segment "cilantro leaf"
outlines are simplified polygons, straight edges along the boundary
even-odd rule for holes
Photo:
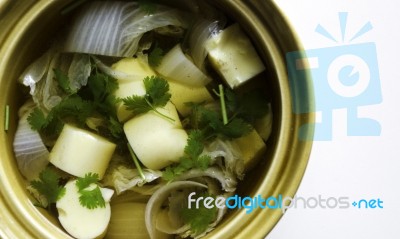
[[[151,105],[147,103],[146,98],[141,96],[133,95],[134,96],[130,96],[123,99],[123,101],[127,109],[128,110],[132,111],[135,115],[145,113],[153,109]]]
[[[148,57],[148,61],[150,66],[155,67],[159,66],[161,62],[163,55],[164,57],[164,52],[161,48],[156,45],[149,54]]]
[[[97,184],[99,179],[99,175],[96,173],[87,173],[84,178],[80,178],[76,180],[76,185],[80,194],[79,201],[82,206],[85,207],[89,209],[94,209],[98,207],[105,207],[105,201],[102,195],[100,188]],[[92,184],[95,184],[95,188],[89,189]]]
[[[123,136],[123,132],[122,125],[117,119],[117,114],[115,105],[118,101],[114,94],[119,87],[117,80],[105,74],[95,71],[95,73],[90,76],[88,80],[87,88],[82,90],[80,93],[83,97],[87,98],[93,103],[94,111],[103,116],[104,124],[101,128],[104,132],[103,136],[110,137],[116,140],[120,140]]]
[[[207,169],[211,161],[211,157],[208,155],[201,155],[204,149],[204,138],[202,132],[198,130],[194,130],[189,133],[188,141],[187,139],[187,144],[184,149],[184,153],[185,155],[181,157],[179,163],[169,166],[165,170],[163,174],[163,178],[168,181],[172,180],[183,173],[193,168],[198,168],[203,170]]]
[[[161,116],[170,120],[174,121],[175,120],[159,112],[156,108],[165,106],[171,98],[171,94],[169,92],[169,86],[168,82],[164,79],[160,77],[156,76],[149,77],[145,77],[143,81],[146,92],[144,96],[133,95],[122,99],[123,102],[126,108],[131,111],[135,114],[139,114],[148,112],[148,111],[152,110]]]
[[[203,205],[205,204],[200,203],[198,208],[194,207],[188,208],[183,208],[181,212],[181,215],[184,222],[189,224],[190,226],[191,231],[196,235],[198,235],[204,232],[208,227],[208,225],[214,221],[217,215],[217,207],[207,208]],[[204,197],[210,197],[210,195],[205,193],[206,194],[198,195]]]
[[[55,76],[55,78],[58,83],[58,84],[63,91],[67,94],[72,94],[77,93],[73,91],[70,86],[70,81],[68,75],[63,72],[59,69],[53,69]]]
[[[40,130],[48,125],[48,122],[45,115],[44,114],[39,108],[35,108],[30,114],[27,119],[32,129],[37,131]]]
[[[171,94],[169,92],[169,86],[168,82],[164,79],[160,77],[156,76],[150,76],[152,77],[147,77],[143,80],[146,91],[146,95],[147,95],[150,102],[153,106],[154,107],[161,107],[166,105],[170,99],[171,98]]]
[[[218,124],[215,130],[226,137],[231,138],[239,138],[249,133],[253,130],[253,127],[248,123],[242,119],[238,118],[235,118],[232,120],[227,124],[226,125]]]
[[[69,91],[69,83],[68,76],[58,69],[54,69],[55,75],[60,87],[66,92],[73,93],[66,96],[54,107],[45,115],[40,109],[36,109],[29,115],[28,120],[32,129],[39,131],[49,138],[56,138],[66,122],[76,124],[83,128],[87,126],[87,119],[92,116],[101,117],[104,123],[96,129],[105,137],[110,138],[115,142],[124,138],[122,125],[117,119],[116,109],[115,105],[117,101],[114,94],[118,87],[118,82],[113,78],[94,69],[88,80],[88,84],[79,89],[78,92]]]
[[[208,155],[202,155],[200,156],[199,156],[197,160],[195,165],[197,169],[198,168],[202,170],[206,170],[209,166],[211,162],[211,157]]]
[[[184,153],[190,157],[193,158],[197,158],[202,152],[204,148],[203,141],[203,136],[201,132],[202,131],[195,130],[191,132],[190,133],[187,142],[187,144],[184,149]]]
[[[229,120],[227,124],[224,124],[223,119],[222,121],[221,116],[218,112],[208,109],[204,108],[203,106],[197,105],[192,110],[192,115],[190,120],[190,124],[195,128],[202,131],[203,137],[208,140],[217,137],[232,139],[241,137],[251,132],[253,128],[250,124],[241,118],[233,117]]]
[[[93,105],[90,101],[84,100],[80,97],[76,95],[73,95],[66,98],[60,102],[57,106],[53,108],[51,112],[50,111],[51,116],[58,117],[58,119],[60,119],[71,118],[76,120],[78,124],[83,125],[85,125],[86,121],[86,120],[92,113],[94,109]]]
[[[94,184],[98,182],[99,178],[98,174],[94,173],[87,173],[84,178],[79,178],[76,183],[76,187],[77,186],[79,191],[81,191],[85,189],[91,185],[92,184]]]
[[[111,134],[114,138],[121,138],[124,133],[123,126],[115,117],[110,116],[108,122],[107,127],[109,130]]]
[[[79,201],[81,205],[89,209],[94,209],[98,207],[104,208],[105,206],[105,201],[102,195],[100,188],[97,185],[94,189],[90,190],[82,190],[78,192],[82,195],[79,197]]]
[[[59,184],[61,177],[54,171],[48,168],[45,168],[39,175],[39,180],[34,180],[30,182],[30,185],[46,198],[48,205],[56,202],[61,198],[64,196],[66,191],[64,187]]]
[[[192,112],[188,119],[189,126],[194,129],[201,130],[205,139],[209,140],[213,138],[218,137],[230,139],[239,138],[249,133],[254,129],[251,123],[256,119],[263,116],[268,112],[268,102],[261,93],[254,92],[250,92],[239,97],[232,91],[228,89],[223,89],[220,84],[219,91],[215,91],[220,98],[221,106],[221,112],[207,108],[201,104],[190,103],[186,104],[192,108]]]
[[[58,134],[64,123],[62,122],[65,120],[75,120],[78,124],[83,125],[85,124],[87,118],[92,114],[93,110],[93,106],[91,102],[84,100],[75,94],[66,97],[57,105],[51,109],[46,117],[41,110],[37,108],[29,115],[27,119],[33,130],[41,131],[45,132],[49,134]]]
[[[115,91],[119,88],[117,80],[102,73],[97,72],[96,74],[93,74],[89,77],[88,82],[88,86],[92,95],[93,95],[93,101],[99,103],[106,101],[109,96],[114,94]]]

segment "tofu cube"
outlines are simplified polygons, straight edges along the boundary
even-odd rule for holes
[[[53,165],[70,174],[79,177],[83,177],[88,173],[97,173],[100,179],[103,177],[114,152],[116,145],[110,142],[104,138],[91,132],[66,124],[50,153],[49,160]]]
[[[179,161],[180,157],[184,155],[184,149],[186,145],[188,136],[185,130],[183,130],[179,117],[174,105],[172,103],[168,103],[164,108],[156,108],[159,112],[173,119],[174,121],[165,118],[152,111],[136,116],[128,121],[124,125],[124,131],[131,147],[140,161],[149,169],[158,170],[163,168],[175,162]]]
[[[171,96],[171,101],[175,106],[180,115],[184,117],[190,114],[191,108],[184,103],[190,102],[199,103],[203,102],[208,103],[213,101],[213,99],[206,87],[195,87],[182,84],[173,81],[169,81],[170,90]]]
[[[104,238],[111,216],[110,200],[114,192],[113,190],[105,188],[100,188],[104,201],[106,202],[105,207],[98,207],[93,209],[89,209],[81,205],[79,200],[80,194],[76,185],[77,180],[70,180],[65,186],[65,195],[57,201],[56,205],[59,215],[59,220],[64,229],[71,235],[76,238]]]
[[[241,85],[260,73],[266,69],[250,40],[241,29],[238,24],[233,24],[222,31],[217,35],[208,40],[206,44],[206,49],[208,53],[208,57],[212,65],[215,69],[223,78],[229,86],[233,89]]]

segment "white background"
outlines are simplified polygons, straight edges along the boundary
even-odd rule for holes
[[[355,34],[366,22],[371,21],[373,29],[352,43],[374,42],[376,45],[383,102],[377,105],[360,107],[358,111],[360,116],[369,117],[380,122],[382,129],[380,136],[364,137],[347,136],[346,109],[333,110],[333,140],[328,142],[315,142],[307,170],[297,194],[302,197],[338,197],[345,196],[351,199],[375,199],[380,198],[383,202],[384,209],[360,209],[352,207],[348,209],[304,209],[300,208],[289,210],[266,239],[293,239],[297,238],[318,239],[374,239],[378,238],[391,239],[400,239],[400,57],[400,26],[400,2],[395,0],[329,0],[274,0],[285,14],[300,37],[305,49],[311,49],[336,46],[344,43],[335,43],[323,37],[315,32],[315,28],[319,24],[325,27],[332,35],[341,40],[338,12],[348,12],[348,19],[347,31],[348,35]]]

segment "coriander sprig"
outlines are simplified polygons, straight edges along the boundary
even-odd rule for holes
[[[77,92],[73,90],[70,85],[70,81],[68,75],[67,75],[59,69],[55,68],[56,69],[53,69],[55,77],[55,79],[57,82],[59,86],[66,94],[70,95],[75,93]]]
[[[103,135],[108,136],[114,140],[118,140],[123,138],[122,124],[118,121],[115,106],[117,100],[114,95],[119,86],[117,80],[107,75],[100,72],[95,68],[92,72],[88,80],[88,84],[77,91],[72,90],[70,86],[70,80],[68,76],[58,69],[54,69],[55,77],[59,87],[66,95],[61,101],[48,112],[45,112],[39,108],[35,108],[28,117],[28,121],[32,129],[51,137],[57,136],[60,132],[65,122],[72,122],[82,127],[86,127],[88,118],[93,116],[102,118],[102,125],[96,130],[103,132]]]
[[[163,49],[158,46],[158,44],[157,43],[153,49],[152,49],[148,55],[148,61],[150,66],[155,67],[159,66],[164,55],[164,53]]]
[[[98,187],[99,175],[96,173],[88,173],[83,177],[85,178],[81,178],[77,179],[76,184],[79,194],[80,194],[79,201],[82,206],[87,208],[90,209],[94,209],[98,207],[100,207],[104,208],[105,206],[105,201],[103,197],[99,185]],[[89,189],[92,184],[95,184],[94,188],[90,189]]]
[[[4,122],[4,130],[7,132],[9,130],[10,120],[10,106],[8,105],[5,106]]]
[[[163,179],[170,181],[174,179],[178,176],[187,171],[193,168],[198,168],[203,170],[207,169],[211,161],[211,157],[208,155],[202,155],[204,148],[204,136],[200,130],[194,130],[189,133],[187,144],[184,149],[184,156],[180,157],[179,163],[167,167],[163,174]]]
[[[208,228],[209,224],[213,222],[217,216],[218,212],[216,207],[206,208],[204,204],[200,204],[199,207],[190,207],[192,208],[185,207],[182,209],[180,213],[183,221],[188,224],[190,225],[190,229],[194,235],[198,235],[204,232]],[[209,197],[213,197],[209,194],[207,193],[203,193],[198,196],[201,197],[205,198]]]
[[[168,116],[163,114],[156,109],[159,107],[163,107],[170,101],[171,95],[169,92],[169,86],[168,82],[164,79],[158,76],[152,76],[150,77],[145,77],[143,81],[146,92],[144,96],[133,95],[122,99],[123,102],[127,109],[131,111],[135,114],[139,114],[146,113],[150,111],[153,111],[162,117],[172,121],[176,121]]]
[[[216,137],[218,137],[230,139],[239,138],[249,133],[253,130],[252,124],[254,120],[263,116],[268,112],[268,102],[260,92],[256,91],[252,91],[239,96],[229,89],[224,89],[223,85],[219,85],[217,90],[213,90],[215,94],[219,97],[220,105],[220,112],[206,107],[202,104],[197,104],[193,102],[186,104],[192,108],[192,113],[188,119],[190,128],[201,130],[206,140],[210,140]]]
[[[66,191],[65,187],[61,185],[60,184],[61,177],[53,170],[49,168],[45,168],[39,175],[39,179],[38,180],[34,180],[30,182],[31,187],[37,190],[39,194],[40,194],[45,197],[47,201],[47,205],[40,205],[40,206],[45,208],[46,207],[53,203],[55,203],[65,195]]]

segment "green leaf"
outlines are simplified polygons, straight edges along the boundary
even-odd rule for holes
[[[167,167],[164,171],[162,176],[164,180],[168,181],[172,181],[175,177],[175,175],[176,175],[173,167]]]
[[[201,112],[201,124],[199,125],[205,125],[202,127],[210,127],[215,131],[216,131],[222,127],[224,125],[220,117],[220,116],[221,115],[216,112],[211,110],[203,109]]]
[[[164,55],[164,51],[159,47],[156,45],[153,50],[149,53],[148,57],[148,61],[150,66],[155,67],[159,66]]]
[[[148,104],[145,98],[146,97],[134,95],[132,96],[130,96],[123,99],[121,100],[123,101],[125,106],[126,106],[126,109],[132,111],[134,115],[145,113],[151,110],[152,110],[152,106]]]
[[[80,194],[79,201],[82,206],[87,208],[90,209],[94,209],[98,207],[105,207],[105,201],[103,197],[99,186],[98,185],[99,175],[96,173],[87,173],[84,178],[80,178],[76,180],[76,185]],[[92,185],[95,184],[95,188],[89,189],[91,185]]]
[[[156,76],[152,76],[150,77],[146,77],[143,81],[146,92],[144,96],[133,95],[122,99],[123,102],[127,109],[131,111],[135,114],[147,113],[148,111],[152,110],[161,116],[170,120],[174,122],[174,119],[160,113],[156,108],[165,106],[171,98],[171,94],[169,92],[169,86],[168,82],[164,79],[160,77]]]
[[[83,190],[90,186],[92,184],[96,184],[98,182],[99,178],[98,174],[96,173],[87,173],[84,178],[81,178],[77,179],[76,186],[77,186],[79,191]]]
[[[206,170],[209,166],[211,162],[212,159],[211,158],[209,155],[203,155],[197,158],[199,159],[196,162],[196,167],[202,170]]]
[[[44,114],[39,108],[35,108],[30,114],[27,119],[32,129],[38,131],[47,126],[48,124],[48,122],[45,115]]]
[[[39,180],[34,180],[30,182],[30,185],[35,189],[42,195],[47,199],[48,204],[54,203],[58,201],[59,199],[65,195],[65,188],[59,184],[61,177],[54,171],[48,168],[45,168],[39,175]]]
[[[79,201],[81,205],[89,209],[94,209],[98,207],[105,208],[105,201],[102,195],[100,188],[97,185],[94,189],[90,190],[83,190],[79,191],[80,194]]]
[[[84,100],[77,95],[73,94],[65,98],[57,105],[51,109],[46,117],[43,112],[37,108],[28,116],[28,121],[31,126],[33,130],[37,130],[51,135],[58,134],[63,125],[64,120],[69,121],[73,120],[74,121],[82,126],[85,125],[86,120],[92,113],[94,108],[92,103]]]
[[[106,101],[109,96],[114,94],[115,91],[119,88],[117,80],[105,74],[96,72],[96,74],[93,74],[89,77],[88,82],[88,86],[93,96],[93,101],[99,103]]]
[[[123,137],[124,133],[123,126],[117,119],[113,117],[109,117],[108,126],[108,128],[110,132],[114,138],[119,138]]]
[[[180,158],[179,163],[172,165],[167,167],[163,174],[163,178],[168,181],[175,179],[176,177],[189,170],[194,168],[198,168],[203,170],[207,169],[211,161],[211,159],[208,155],[204,155],[200,156],[204,149],[204,138],[202,132],[198,130],[194,130],[189,133],[188,139],[184,151],[185,155]]]
[[[208,228],[209,224],[213,222],[216,218],[217,214],[217,207],[207,208],[203,205],[205,204],[200,203],[198,208],[194,207],[188,208],[189,207],[184,207],[181,212],[181,215],[184,222],[189,224],[192,232],[196,235],[198,235],[204,232]],[[210,195],[208,194],[203,194],[198,196],[206,197],[210,197]]]
[[[192,158],[197,158],[202,152],[204,148],[203,140],[203,136],[201,131],[197,130],[194,130],[190,132],[187,142],[187,145],[186,145],[184,150],[185,154]]]
[[[143,80],[146,91],[146,96],[149,96],[149,100],[151,104],[152,104],[154,108],[161,107],[165,106],[171,98],[171,94],[169,92],[169,86],[168,82],[164,79],[160,77],[156,76],[150,76],[152,77],[147,77]]]
[[[253,130],[253,128],[250,124],[243,120],[239,118],[234,118],[234,119],[230,121],[227,125],[224,125],[217,129],[219,133],[229,138],[239,138],[249,133]]]
[[[117,120],[115,91],[118,89],[118,81],[111,77],[98,71],[95,67],[88,80],[88,84],[82,87],[76,92],[70,92],[68,76],[58,69],[54,69],[57,82],[63,90],[74,94],[69,94],[62,99],[61,102],[51,109],[46,116],[40,109],[35,109],[27,119],[33,129],[39,131],[45,136],[52,139],[56,139],[63,127],[64,123],[70,123],[75,124],[82,128],[87,128],[87,119],[90,117],[101,118],[102,122],[95,130],[103,136],[109,138],[112,142],[124,140],[123,128],[121,123]]]
[[[86,120],[92,113],[94,109],[94,106],[92,102],[84,100],[80,97],[76,95],[73,95],[66,98],[60,102],[57,106],[52,109],[51,113],[54,117],[58,117],[60,119],[66,118],[70,118],[74,119],[81,125],[85,125]]]
[[[58,84],[63,91],[67,94],[72,94],[77,93],[73,91],[70,86],[70,81],[68,75],[63,72],[59,69],[53,69],[55,76],[55,78],[58,83]]]
[[[224,101],[220,101],[226,106],[226,111],[221,113],[210,109],[206,109],[202,104],[186,104],[192,107],[192,113],[189,119],[189,123],[192,128],[199,130],[202,132],[204,139],[209,140],[213,138],[218,137],[229,139],[239,138],[249,133],[253,130],[250,119],[261,116],[264,111],[268,109],[266,102],[263,98],[260,98],[258,94],[250,95],[245,99],[240,99],[235,95],[233,91],[225,89],[223,94],[221,94],[222,91],[220,87],[218,97],[225,96]],[[222,116],[227,114],[228,121],[222,119]]]

